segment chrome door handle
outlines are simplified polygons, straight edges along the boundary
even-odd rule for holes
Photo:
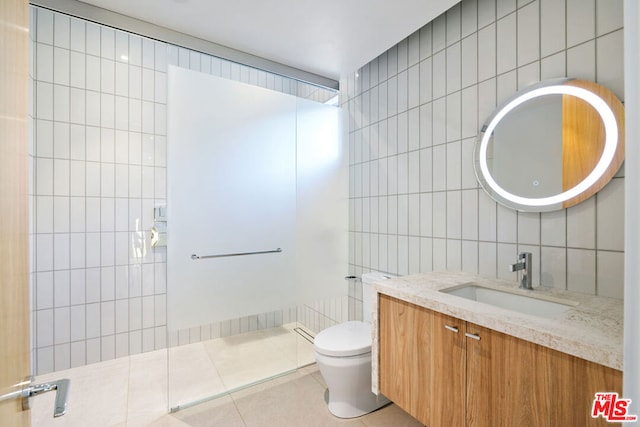
[[[30,409],[30,398],[51,391],[56,390],[56,395],[54,413],[54,417],[58,417],[64,415],[67,409],[67,403],[70,385],[70,379],[63,379],[55,381],[41,384],[31,385],[25,389],[25,394],[23,397],[23,409]]]
[[[23,387],[19,390],[5,394],[0,397],[0,401],[2,401],[19,398],[22,400],[22,407],[24,411],[30,409],[31,405],[30,398],[51,391],[56,391],[56,395],[54,411],[54,417],[58,417],[64,415],[67,409],[67,403],[70,385],[70,379],[63,379],[41,384],[31,384],[33,380],[29,378],[20,384]]]
[[[458,327],[453,326],[446,324],[444,325],[445,329],[446,329],[455,333],[458,333]]]

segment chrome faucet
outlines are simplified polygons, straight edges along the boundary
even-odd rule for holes
[[[531,268],[532,260],[532,253],[526,252],[522,252],[518,254],[518,259],[517,263],[509,265],[509,272],[516,272],[522,270],[522,274],[519,288],[523,289],[532,290],[532,266]]]

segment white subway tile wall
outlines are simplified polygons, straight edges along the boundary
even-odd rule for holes
[[[30,111],[32,182],[31,191],[32,247],[33,372],[40,374],[162,348],[167,345],[166,298],[166,250],[149,248],[148,234],[153,222],[153,207],[166,204],[166,138],[167,66],[172,64],[321,102],[333,97],[335,92],[210,56],[36,7],[31,7],[31,68],[32,106]],[[315,331],[347,318],[347,296],[343,300],[278,312],[201,327],[187,342],[226,335],[298,320]]]
[[[621,299],[623,295],[623,253],[624,171],[620,172],[599,194],[572,208],[550,213],[520,213],[497,204],[480,188],[474,176],[472,156],[476,133],[495,107],[519,89],[543,79],[565,76],[587,78],[605,85],[623,99],[622,0],[589,0],[464,0],[356,72],[341,80],[341,103],[349,114],[350,170],[350,269],[355,275],[375,269],[394,274],[407,274],[437,270],[459,270],[515,281],[517,277],[507,269],[521,251],[534,252],[534,284]],[[361,294],[350,288],[350,304],[361,303]],[[412,62],[405,59],[406,46],[410,46]]]

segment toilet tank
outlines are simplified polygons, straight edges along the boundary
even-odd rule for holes
[[[367,323],[372,323],[372,304],[373,294],[371,285],[372,283],[397,277],[389,274],[378,272],[370,272],[362,275],[362,283],[363,313],[363,321]]]

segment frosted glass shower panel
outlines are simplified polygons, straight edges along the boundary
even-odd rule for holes
[[[168,321],[172,330],[181,329],[275,310],[296,305],[295,280],[295,248],[296,196],[296,100],[291,96],[175,67],[169,67],[168,108]],[[192,253],[200,256],[273,250],[281,247],[283,252],[235,257],[192,260]]]
[[[348,151],[342,141],[348,140],[342,135],[342,109],[298,98],[297,115],[297,248],[296,266],[298,281],[297,289],[300,303],[307,303],[336,297],[345,293],[345,284],[344,277],[348,269]]]

